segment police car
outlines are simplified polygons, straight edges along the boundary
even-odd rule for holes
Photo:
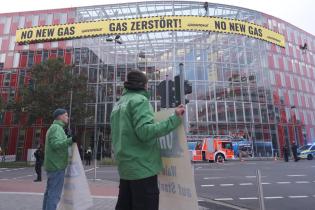
[[[299,158],[304,159],[312,160],[315,155],[315,143],[309,145],[305,145],[299,148],[298,151],[299,154],[298,155]]]

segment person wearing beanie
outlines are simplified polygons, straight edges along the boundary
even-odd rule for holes
[[[68,123],[69,119],[67,111],[64,109],[58,108],[53,113],[54,122],[49,128],[46,135],[45,146],[44,167],[47,173],[47,183],[43,201],[43,210],[56,210],[58,204],[60,200],[64,182],[65,170],[68,164],[68,148],[72,143],[72,137],[68,137],[65,132],[64,128]]]
[[[132,71],[127,74],[127,80],[124,84],[124,89],[122,95],[119,100],[114,106],[111,115],[111,124],[112,140],[115,158],[117,162],[120,180],[118,200],[116,206],[116,210],[129,210],[133,209],[142,210],[158,210],[159,206],[159,193],[157,175],[162,170],[162,163],[158,138],[166,135],[178,127],[181,123],[185,110],[183,104],[175,109],[175,114],[164,121],[159,122],[155,122],[153,109],[149,101],[149,95],[147,91],[147,78],[145,74],[140,71]]]

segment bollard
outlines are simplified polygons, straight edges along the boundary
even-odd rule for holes
[[[263,190],[261,180],[261,176],[259,168],[257,171],[257,178],[258,192],[259,204],[260,210],[265,210],[264,199]]]

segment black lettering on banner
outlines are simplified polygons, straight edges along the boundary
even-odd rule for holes
[[[50,37],[54,35],[54,30],[53,28],[49,28],[47,29],[37,29],[36,33],[36,37],[41,38]]]
[[[142,21],[142,25],[141,26],[142,30],[148,29],[147,28],[147,21]]]
[[[249,26],[248,28],[249,34],[256,36],[262,37],[262,30],[252,26]]]
[[[245,33],[245,25],[243,24],[230,22],[229,24],[230,28],[230,31],[243,32]]]
[[[165,28],[166,26],[166,21],[163,19],[160,20],[160,25],[159,23],[160,28]]]
[[[115,31],[115,23],[110,23],[109,26],[109,31]]]
[[[64,36],[73,35],[74,33],[74,27],[72,26],[73,27],[68,28],[70,27],[60,28],[59,27],[57,33],[58,35],[59,36]]]
[[[140,22],[141,21],[138,21],[134,24],[136,24],[136,30],[140,30],[140,25],[141,27]]]
[[[165,27],[169,28],[172,28],[173,26],[173,20],[169,19],[166,21],[166,25],[168,25]]]
[[[148,29],[153,29],[154,27],[153,22],[154,24],[153,20],[149,20],[151,21],[148,21]]]
[[[226,23],[223,21],[215,21],[215,29],[222,30],[226,30]]]
[[[126,31],[127,29],[127,23],[125,22],[121,23],[117,22],[119,23],[110,23],[109,26],[109,30],[112,31]]]
[[[135,28],[135,22],[131,22],[131,31],[137,30]]]
[[[73,25],[71,28],[70,26],[70,31],[69,35],[74,35],[75,33],[75,27]]]
[[[122,24],[122,31],[127,31],[127,24],[128,23],[124,22]]]

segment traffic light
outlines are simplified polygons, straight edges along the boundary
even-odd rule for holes
[[[158,93],[160,94],[161,98],[161,108],[167,108],[166,103],[167,99],[167,95],[166,86],[167,88],[166,80],[163,80],[158,86]],[[168,80],[168,98],[169,102],[168,107],[170,108],[175,107],[175,103],[174,86],[174,82],[172,80]]]
[[[180,75],[176,75],[174,79],[175,83],[175,100],[176,106],[177,106],[181,104],[181,96],[180,79]],[[192,92],[192,85],[190,81],[186,80],[184,80],[184,95],[191,94]],[[187,99],[185,99],[185,104],[189,103],[189,100]]]

